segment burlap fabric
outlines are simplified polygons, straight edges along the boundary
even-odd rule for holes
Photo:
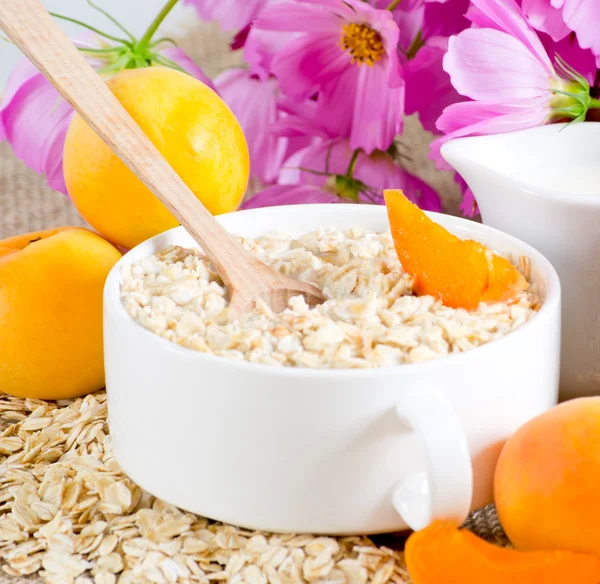
[[[8,144],[4,143],[0,145],[0,238],[26,232],[64,225],[86,225],[67,197],[48,188],[43,177],[37,175],[14,156]],[[440,192],[443,198],[445,211],[452,214],[458,214],[459,195],[451,174],[436,171],[432,162],[426,158],[431,135],[423,131],[416,119],[408,119],[400,144],[404,163],[408,169],[429,182]],[[228,40],[213,26],[190,24],[180,37],[180,44],[211,77],[224,69],[239,62],[240,56],[230,52],[227,46]],[[482,537],[503,545],[508,543],[492,505],[471,515],[466,526]],[[401,547],[404,539],[389,535],[374,539],[378,543],[392,547]],[[0,582],[26,582],[30,584],[41,580],[37,577],[14,579],[0,575]]]

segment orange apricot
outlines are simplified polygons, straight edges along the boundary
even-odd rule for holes
[[[106,275],[122,255],[110,243],[88,230],[72,227],[66,227],[16,236],[0,241],[0,391],[17,396],[44,399],[60,399],[78,396],[103,388],[104,382],[102,323],[102,296]]]
[[[598,584],[600,580],[600,557],[568,551],[526,552],[503,548],[482,540],[468,530],[457,528],[454,524],[446,522],[436,522],[427,528],[411,535],[406,543],[405,557],[408,570],[414,584],[563,584],[567,582],[574,584]]]
[[[522,426],[504,445],[496,468],[494,482],[495,501],[501,522],[512,543],[519,549],[534,550],[568,549],[600,555],[600,396],[567,401],[545,412]]]
[[[455,308],[475,309],[481,303],[509,302],[528,286],[524,277],[508,260],[493,253],[481,244],[472,240],[462,240],[432,220],[420,209],[406,198],[400,190],[385,190],[384,193],[392,236],[399,259],[406,272],[414,278],[413,288],[417,294],[433,296],[447,306]]]

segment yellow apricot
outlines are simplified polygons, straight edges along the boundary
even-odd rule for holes
[[[102,325],[102,298],[104,283],[109,271],[121,256],[120,252],[104,239],[88,230],[70,227],[24,234],[0,241],[0,391],[17,396],[44,399],[60,399],[80,396],[102,388],[104,384]]]
[[[107,85],[144,132],[193,192],[214,215],[235,211],[243,198],[249,177],[249,153],[242,129],[230,109],[214,91],[191,75],[165,67],[149,67],[122,71],[108,81]],[[67,133],[64,150],[64,175],[69,194],[80,213],[93,228],[114,244],[129,249],[150,237],[178,225],[177,221],[166,208],[89,127],[79,116],[74,116]]]

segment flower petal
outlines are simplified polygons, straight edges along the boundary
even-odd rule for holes
[[[264,182],[268,183],[275,180],[282,163],[288,147],[288,140],[273,134],[271,127],[278,119],[277,104],[277,84],[275,78],[264,81],[251,77],[250,72],[244,69],[232,68],[219,75],[215,80],[215,84],[219,93],[236,116],[243,130],[247,140],[250,154],[252,176],[257,176]]]
[[[388,154],[378,151],[369,156],[362,152],[358,154],[354,169],[353,177],[364,184],[368,190],[360,192],[360,201],[367,203],[383,204],[383,190],[390,188],[401,188],[408,198],[423,208],[430,210],[441,210],[440,197],[427,183],[412,175],[396,164]],[[330,175],[344,175],[347,171],[354,152],[347,140],[336,139],[314,144],[297,152],[284,163],[284,170],[280,174],[279,184],[305,184],[322,189]]]
[[[248,34],[244,47],[244,59],[250,65],[252,73],[265,80],[269,77],[272,71],[272,64],[274,57],[282,51],[289,42],[298,37],[298,33],[283,32],[259,29],[252,25]]]
[[[22,58],[11,72],[8,78],[6,86],[2,94],[0,102],[0,140],[6,139],[5,129],[2,120],[3,112],[8,109],[19,91],[30,81],[40,75],[39,71],[27,58]]]
[[[520,41],[539,62],[550,76],[553,72],[552,64],[538,37],[526,20],[521,10],[514,0],[471,0],[472,6],[466,15],[473,23],[482,28],[492,28],[504,32]]]
[[[351,56],[346,52],[342,50],[339,44],[339,33],[324,33],[306,34],[290,42],[275,58],[272,63],[272,69],[280,84],[282,91],[296,100],[303,100],[314,94],[321,85],[335,79],[350,67]]]
[[[161,54],[175,62],[190,74],[215,91],[216,91],[215,87],[209,77],[205,75],[201,68],[181,49],[177,47],[169,47],[160,51]]]
[[[323,88],[318,97],[317,119],[330,135],[350,138],[352,148],[361,148],[369,154],[375,149],[386,150],[402,129],[404,106],[404,86],[397,88],[389,88],[387,84],[388,75],[384,62],[379,62],[372,66],[363,65],[350,67],[333,83]]]
[[[347,68],[334,82],[324,87],[317,98],[316,123],[325,129],[330,136],[349,137],[353,123],[354,101],[356,97],[358,83],[359,67],[353,66]]]
[[[444,70],[449,73],[453,85],[460,94],[479,100],[508,100],[516,98],[534,98],[549,92],[549,79],[548,72],[522,42],[509,34],[493,29],[468,29],[455,36],[450,38],[448,51],[443,61]]]
[[[67,194],[62,175],[62,151],[65,137],[72,115],[71,107],[66,103],[54,88],[39,72],[13,93],[10,100],[0,113],[5,134],[16,156],[21,159],[36,172],[43,173],[50,169],[49,184],[53,188]]]
[[[46,176],[47,183],[51,188],[64,194],[68,194],[63,171],[63,154],[65,139],[73,114],[69,107],[69,111],[66,114],[66,119],[61,123],[55,126],[47,140],[45,149],[46,153],[43,171]]]
[[[298,176],[298,182],[322,187],[330,176],[334,174],[342,175],[347,172],[353,153],[348,141],[343,139],[336,139],[327,141],[310,146],[301,152],[301,157],[288,161],[286,165],[295,164],[303,169]],[[354,177],[359,179],[358,172],[363,158],[368,158],[361,152],[356,163]]]
[[[286,0],[268,5],[260,14],[254,24],[255,28],[275,31],[323,33],[340,32],[340,17],[331,8],[339,8],[342,12],[348,9],[341,0],[334,0],[330,2],[324,2],[314,3],[306,1]]]
[[[521,104],[504,104],[484,102],[463,102],[454,104],[445,109],[437,123],[438,129],[448,134],[433,141],[430,147],[429,158],[435,161],[438,169],[451,169],[450,165],[441,157],[440,150],[442,145],[452,139],[472,135],[483,135],[509,132],[538,126],[546,123],[549,113],[547,101],[539,100],[526,100]]]
[[[551,5],[550,0],[522,0],[522,9],[532,27],[539,31],[546,33],[555,41],[559,41],[568,35],[571,31],[564,21],[561,10],[555,8]]]
[[[543,124],[547,119],[549,112],[546,102],[541,100],[528,100],[519,105],[513,104],[467,101],[454,104],[446,108],[438,120],[437,125],[439,130],[454,137],[470,135],[479,135],[505,132]]]
[[[445,107],[462,99],[452,85],[449,75],[443,69],[443,58],[447,49],[447,39],[436,37],[429,40],[405,66],[406,87],[405,106],[405,112],[409,115],[418,113],[420,122],[425,129],[434,133],[438,132],[435,123]]]
[[[477,205],[473,192],[462,177],[457,173],[455,173],[454,180],[459,186],[461,190],[463,198],[460,208],[464,215],[471,217],[476,215],[479,211]]]
[[[201,19],[206,21],[217,20],[223,29],[229,31],[237,31],[242,29],[255,19],[268,0],[243,0],[243,3],[236,0],[184,0],[184,3],[195,7]]]
[[[402,189],[407,198],[416,204],[421,208],[427,211],[433,211],[438,212],[442,211],[442,206],[439,194],[426,182],[418,177],[406,172],[404,185]]]
[[[274,123],[271,129],[274,134],[290,138],[307,137],[326,139],[331,137],[323,128],[318,125],[317,121],[313,118],[302,117],[297,115],[287,115],[280,107],[280,119]]]
[[[571,29],[576,32],[581,47],[585,49],[591,49],[596,56],[600,58],[600,34],[598,34],[598,29],[600,21],[600,2],[597,0],[564,0],[563,15],[564,20]]]
[[[421,2],[411,2],[406,2],[403,0],[399,5],[397,9],[393,11],[392,15],[398,27],[399,33],[398,45],[406,54],[419,33],[425,25],[424,22],[425,9],[426,5]],[[386,0],[382,3],[386,5],[390,3]]]
[[[338,203],[342,201],[338,196],[315,186],[314,185],[275,185],[267,188],[261,192],[255,195],[241,205],[240,209],[248,209],[275,206],[287,205],[310,204],[317,204]]]
[[[404,113],[404,85],[392,89],[387,85],[388,73],[384,68],[377,63],[371,67],[361,66],[359,70],[354,106],[350,141],[352,148],[362,148],[367,154],[371,153],[374,149],[387,150],[392,143],[396,135],[400,134],[402,130]]]
[[[591,50],[581,48],[575,35],[570,35],[557,42],[553,41],[551,37],[541,32],[540,37],[549,55],[554,55],[558,54],[563,60],[585,78],[593,86],[595,81],[597,68],[595,57]]]

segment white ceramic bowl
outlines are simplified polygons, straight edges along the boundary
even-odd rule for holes
[[[464,353],[426,363],[367,370],[317,370],[285,368],[231,361],[195,352],[154,335],[130,318],[121,305],[119,294],[121,266],[174,244],[193,247],[192,238],[180,227],[150,239],[126,254],[108,276],[104,297],[105,356],[110,428],[115,456],[127,475],[150,493],[184,509],[224,522],[261,530],[337,534],[386,532],[423,527],[436,517],[463,521],[469,510],[491,502],[493,473],[502,443],[518,426],[556,404],[559,372],[560,284],[553,267],[541,254],[521,241],[489,227],[447,215],[431,214],[434,219],[459,236],[476,239],[497,250],[530,257],[533,277],[546,297],[539,313],[522,327],[499,340]],[[384,207],[348,205],[310,205],[259,209],[219,216],[219,221],[232,233],[255,237],[275,228],[299,235],[320,226],[357,227],[380,231],[389,228]]]

